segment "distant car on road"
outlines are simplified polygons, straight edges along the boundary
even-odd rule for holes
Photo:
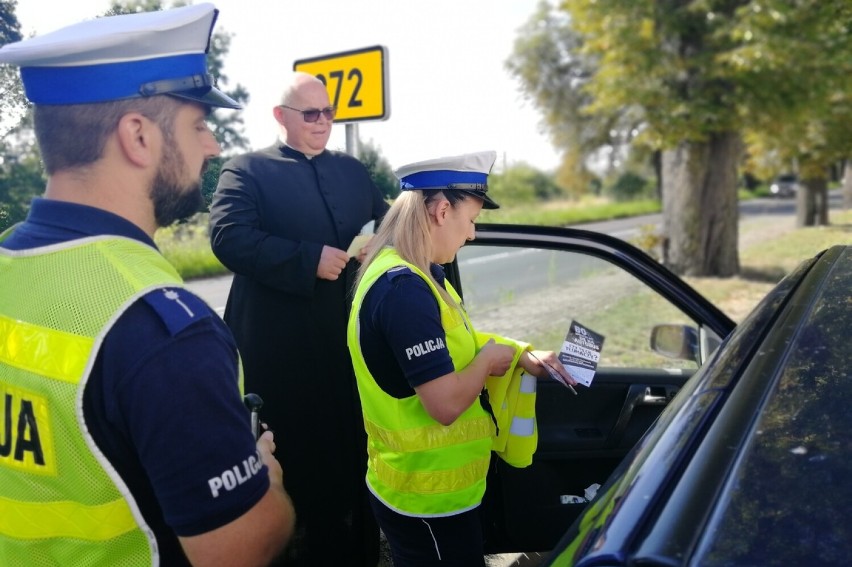
[[[799,189],[799,184],[797,176],[793,174],[785,174],[777,177],[770,186],[770,193],[774,196],[779,197],[790,198],[795,196]]]

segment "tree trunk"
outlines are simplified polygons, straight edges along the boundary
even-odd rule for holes
[[[663,261],[671,269],[680,275],[729,277],[739,273],[738,246],[738,217],[737,166],[742,150],[740,136],[734,132],[713,133],[706,142],[683,142],[676,148],[664,151],[662,163],[663,179],[663,208],[665,243]]]
[[[824,176],[819,178],[807,178],[802,180],[800,184],[800,188],[796,196],[796,225],[799,227],[812,226],[823,226],[828,225],[828,197],[827,180]]]
[[[852,159],[847,159],[845,163],[842,190],[842,202],[844,210],[852,209]]]
[[[659,149],[653,152],[652,159],[653,168],[656,176],[655,195],[658,200],[662,202],[663,188],[662,157],[662,153]]]

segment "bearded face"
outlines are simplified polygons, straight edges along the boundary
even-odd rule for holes
[[[153,203],[155,219],[158,226],[163,227],[169,226],[176,221],[186,219],[203,209],[204,202],[201,190],[201,177],[206,166],[206,161],[201,172],[194,176],[187,172],[186,163],[182,152],[171,135],[164,133],[164,146],[161,160],[150,190],[150,196]]]

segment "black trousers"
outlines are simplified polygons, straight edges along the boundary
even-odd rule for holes
[[[389,542],[393,559],[394,567],[485,567],[482,529],[479,508],[451,516],[436,518],[425,518],[405,516],[390,509],[374,496],[369,494],[370,503],[377,521]]]

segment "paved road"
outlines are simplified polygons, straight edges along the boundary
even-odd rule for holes
[[[624,240],[629,240],[639,235],[644,227],[658,227],[662,221],[662,214],[652,214],[620,219],[575,225],[575,227],[609,234]],[[740,222],[756,216],[789,216],[795,214],[795,201],[791,199],[763,198],[740,202]],[[219,277],[194,280],[187,282],[188,287],[208,302],[221,315],[224,311],[232,276],[227,274]],[[830,197],[830,208],[839,208],[841,204],[841,196],[839,191],[832,191]]]

